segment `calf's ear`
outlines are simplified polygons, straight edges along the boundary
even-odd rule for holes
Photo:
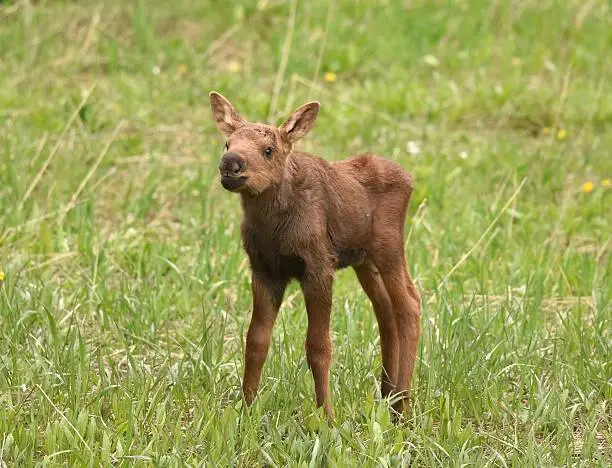
[[[233,105],[224,96],[212,90],[209,95],[210,103],[213,117],[219,130],[226,136],[230,135],[238,128],[245,124],[246,120],[238,113]]]
[[[281,134],[289,143],[293,144],[302,138],[313,128],[321,105],[317,102],[311,102],[301,106],[293,112],[286,122],[279,127]]]

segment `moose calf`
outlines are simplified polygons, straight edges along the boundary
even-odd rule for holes
[[[243,392],[246,403],[250,405],[256,394],[263,365],[267,355],[273,326],[288,282],[293,278],[299,281],[305,298],[308,320],[306,343],[307,362],[313,375],[317,406],[323,406],[328,419],[334,419],[329,383],[332,346],[330,335],[330,320],[334,269],[352,266],[362,287],[372,303],[379,327],[383,366],[381,388],[382,397],[395,396],[394,410],[402,414],[406,410],[419,337],[420,297],[408,273],[404,253],[403,231],[407,207],[412,191],[412,177],[398,165],[370,154],[359,155],[347,160],[331,163],[312,155],[292,150],[295,144],[313,128],[320,106],[318,102],[311,102],[299,107],[280,128],[246,121],[220,93],[210,92],[210,104],[217,127],[227,138],[219,167],[222,187],[240,194],[244,216],[241,229],[242,240],[251,265],[253,305],[252,317],[247,335]]]

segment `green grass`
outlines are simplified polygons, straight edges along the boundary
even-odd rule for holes
[[[310,2],[116,1],[4,1],[0,7],[0,266],[5,278],[0,285],[0,466],[122,465],[355,466],[609,466],[612,457],[611,410],[612,392],[611,191],[603,180],[612,178],[612,7],[608,1],[361,1]],[[323,102],[319,122],[302,146],[332,161],[366,149],[396,160],[415,175],[416,187],[406,228],[409,264],[423,297],[423,331],[413,386],[413,412],[407,425],[393,425],[377,391],[380,363],[377,322],[351,270],[339,272],[335,285],[333,320],[334,359],[332,375],[336,423],[330,428],[314,406],[314,392],[304,353],[306,315],[298,286],[290,287],[275,331],[259,397],[252,409],[244,409],[240,392],[244,335],[250,316],[250,273],[239,239],[240,209],[238,198],[222,190],[215,173],[223,142],[211,121],[207,94],[213,88],[226,94],[250,119],[277,122],[308,98]],[[326,72],[336,73],[337,81],[324,81]],[[593,182],[592,192],[582,192],[584,182]]]

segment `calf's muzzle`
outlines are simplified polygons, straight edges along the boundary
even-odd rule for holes
[[[222,177],[240,177],[246,168],[246,162],[238,153],[229,152],[224,154],[221,160],[219,167],[220,172]]]
[[[221,179],[221,183],[224,188],[231,191],[236,190],[244,184],[247,178],[243,175],[246,169],[246,162],[238,153],[228,152],[222,156],[219,168]]]

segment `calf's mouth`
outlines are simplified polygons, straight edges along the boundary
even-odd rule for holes
[[[244,176],[235,177],[229,176],[221,176],[221,183],[224,188],[229,191],[235,191],[242,187],[247,181],[248,177]]]

